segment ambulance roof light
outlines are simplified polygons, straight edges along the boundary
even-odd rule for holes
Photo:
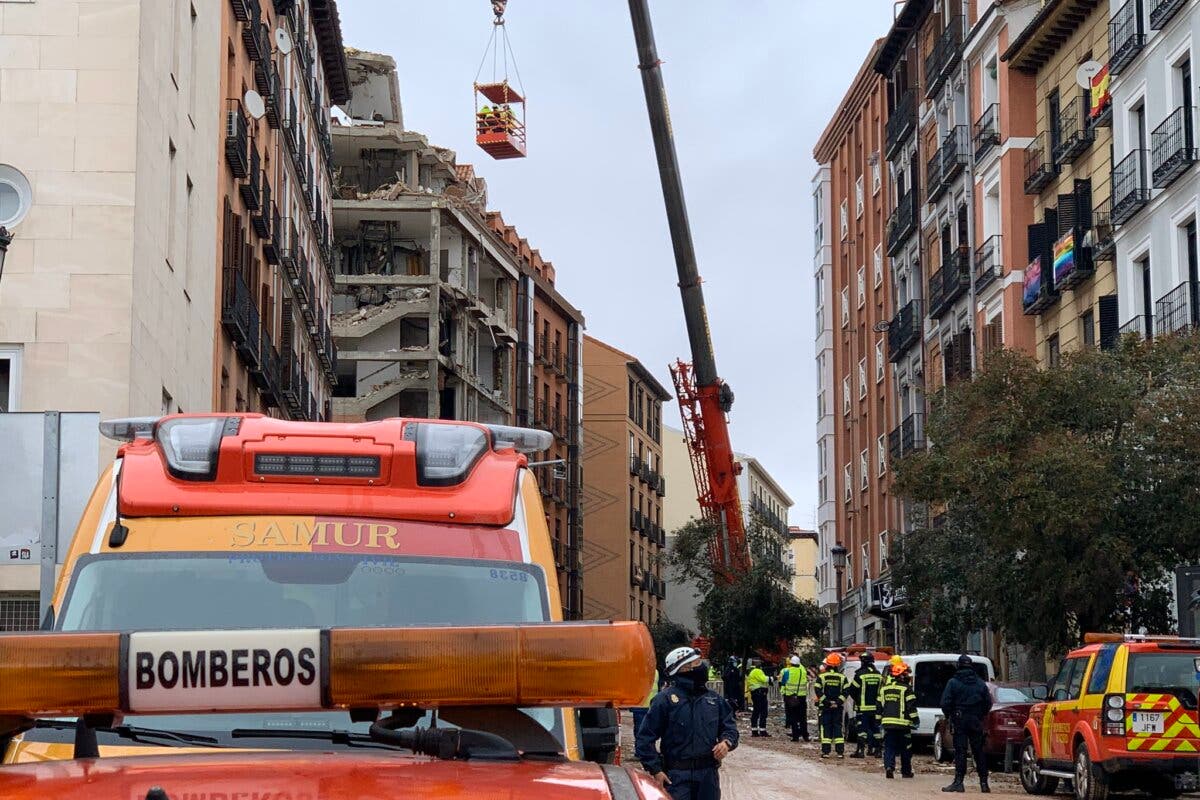
[[[404,439],[416,442],[415,452],[418,484],[422,486],[453,486],[463,482],[473,467],[488,449],[488,435],[482,427],[456,423],[414,422],[404,425]]]
[[[168,468],[173,476],[182,480],[201,481],[215,479],[221,439],[226,435],[236,435],[240,425],[240,417],[211,416],[207,417],[174,417],[162,421],[155,427],[155,438],[164,453]]]
[[[521,453],[530,454],[549,450],[553,442],[553,435],[550,431],[502,425],[485,425],[492,437],[494,449],[513,449]]]
[[[154,425],[159,421],[157,417],[135,417],[108,420],[104,420],[99,423],[99,430],[102,436],[112,441],[126,443],[139,439],[151,439]]]

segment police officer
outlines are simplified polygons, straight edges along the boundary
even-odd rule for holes
[[[794,655],[790,659],[789,666],[782,671],[780,680],[782,696],[785,708],[785,720],[793,743],[803,738],[806,742],[810,740],[807,716],[808,675],[798,656]]]
[[[982,793],[989,793],[987,758],[983,749],[984,742],[983,721],[992,704],[991,694],[986,684],[973,669],[973,659],[964,653],[958,660],[958,670],[945,687],[941,700],[941,706],[945,719],[949,721],[952,727],[955,756],[955,777],[953,782],[942,789],[943,792],[964,792],[964,782],[967,766],[968,744],[974,759]]]
[[[742,711],[744,691],[744,684],[742,674],[736,657],[730,657],[725,669],[722,674],[723,691],[725,697],[735,712]]]
[[[873,653],[865,650],[860,657],[860,667],[857,671],[847,690],[847,696],[853,699],[856,718],[857,747],[851,758],[864,758],[864,750],[866,755],[878,756],[882,740],[882,735],[879,725],[879,714],[878,697],[883,678],[875,669]]]
[[[699,651],[691,647],[681,647],[670,652],[665,660],[665,668],[670,684],[654,698],[636,736],[636,755],[644,767],[674,800],[720,800],[718,769],[721,762],[738,744],[738,733],[732,709],[726,700],[706,687],[708,665]]]
[[[898,665],[888,665],[892,680],[880,689],[879,700],[882,716],[883,740],[883,756],[886,778],[893,779],[897,753],[901,762],[901,774],[903,778],[914,778],[911,761],[912,751],[912,731],[918,723],[918,711],[916,697],[911,686],[909,667],[902,662]]]
[[[753,737],[769,737],[770,735],[767,730],[769,680],[758,661],[754,661],[752,668],[746,677],[746,689],[751,701],[751,729]]]
[[[824,662],[826,669],[817,679],[815,689],[817,697],[821,743],[821,758],[827,759],[833,749],[839,759],[844,758],[844,739],[843,728],[844,698],[847,686],[847,680],[841,671],[842,657],[836,653],[829,653]]]

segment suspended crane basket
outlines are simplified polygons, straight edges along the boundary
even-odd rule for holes
[[[515,58],[508,39],[503,15],[507,0],[493,0],[492,7],[494,15],[493,30],[474,82],[474,102],[477,145],[496,160],[526,157],[526,103]],[[493,65],[492,78],[487,82],[481,82],[480,77],[490,56]],[[510,83],[508,71],[510,59],[516,76],[517,88]]]

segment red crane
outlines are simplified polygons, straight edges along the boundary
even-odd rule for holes
[[[678,276],[693,363],[677,362],[671,370],[680,406],[684,431],[691,458],[702,516],[714,529],[708,546],[715,575],[726,582],[749,569],[749,553],[736,478],[741,469],[734,456],[726,416],[733,402],[733,392],[718,376],[671,126],[661,69],[646,0],[629,0],[630,10]]]

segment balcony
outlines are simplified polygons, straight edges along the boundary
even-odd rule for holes
[[[244,179],[248,177],[249,171],[249,145],[248,122],[240,101],[235,99],[227,101],[226,112],[225,135],[225,153],[226,161],[235,178]]]
[[[925,60],[926,97],[931,98],[941,89],[954,66],[958,63],[961,53],[963,26],[963,16],[954,16],[948,23],[936,40],[932,49]]]
[[[1002,257],[1002,236],[994,235],[986,240],[975,252],[975,290],[977,294],[1001,277],[1003,272]]]
[[[943,371],[945,384],[949,385],[962,380],[970,379],[972,372],[972,350],[973,338],[970,330],[966,330],[952,336],[943,347]]]
[[[245,23],[251,19],[250,0],[231,0],[230,5],[235,18],[239,22]]]
[[[630,456],[630,465],[629,467],[631,476],[636,477],[640,475],[641,471],[641,459],[637,456]]]
[[[299,125],[298,109],[294,91],[289,89],[283,91],[282,102],[282,110],[283,114],[282,127],[286,132],[286,140],[294,158],[299,149],[302,140]]]
[[[259,218],[255,218],[256,224],[260,218],[268,220],[269,230],[264,234],[261,228],[257,230],[263,239],[263,252],[266,263],[278,266],[281,262],[281,248],[280,244],[281,232],[281,224],[278,209],[274,201],[265,202],[263,211]],[[269,190],[269,184],[265,185]]]
[[[1041,133],[1025,148],[1024,169],[1024,190],[1026,194],[1036,195],[1041,193],[1053,180],[1058,175],[1058,168],[1048,156],[1048,149],[1046,145],[1046,133]]]
[[[1193,125],[1192,119],[1193,109],[1180,106],[1174,110],[1151,135],[1152,158],[1153,167],[1152,176],[1154,188],[1166,188],[1190,168],[1197,159],[1197,151],[1194,146]]]
[[[241,38],[248,57],[253,61],[271,58],[271,41],[261,20],[261,10],[259,0],[248,0],[250,11],[250,19],[243,25]]]
[[[1114,226],[1112,220],[1112,202],[1110,197],[1102,203],[1094,207],[1092,212],[1093,222],[1092,234],[1094,238],[1092,246],[1092,257],[1094,262],[1112,261],[1115,253]]]
[[[926,448],[924,429],[924,413],[911,413],[888,435],[889,451],[889,463],[894,464],[903,457]]]
[[[248,371],[251,379],[261,392],[268,394],[272,387],[269,371],[270,367],[270,352],[272,348],[269,332],[266,325],[261,325],[259,329],[259,344],[258,349],[259,357],[256,363],[251,366]]]
[[[942,180],[944,188],[948,188],[956,177],[963,172],[968,161],[967,128],[960,125],[950,129],[942,142],[940,152],[942,164]]]
[[[642,569],[636,565],[631,565],[630,578],[631,586],[636,588],[640,586],[642,579]]]
[[[891,320],[887,331],[889,362],[894,363],[898,362],[909,349],[919,342],[922,334],[922,321],[921,300],[912,300],[901,309]]]
[[[1112,173],[1112,221],[1115,226],[1123,225],[1148,203],[1150,198],[1150,190],[1147,179],[1146,168],[1147,151],[1135,149],[1114,166]]]
[[[1110,74],[1116,76],[1133,61],[1143,48],[1146,40],[1142,20],[1142,0],[1129,0],[1114,14],[1109,24],[1109,28]]]
[[[1118,337],[1123,338],[1127,335],[1135,335],[1140,339],[1144,340],[1151,337],[1154,325],[1153,317],[1147,317],[1143,315],[1138,315],[1127,322],[1118,329]]]
[[[916,230],[917,214],[917,193],[911,189],[901,197],[887,222],[887,251],[889,256],[896,256]]]
[[[946,187],[943,179],[941,151],[937,150],[931,155],[926,164],[926,198],[928,202],[933,203],[940,197]]]
[[[221,320],[222,324],[239,354],[251,369],[258,368],[260,355],[260,316],[253,296],[238,268],[227,267],[223,269]]]
[[[981,161],[992,148],[1000,144],[1001,140],[999,131],[998,104],[992,103],[983,113],[973,126],[973,142],[976,162]]]
[[[1072,163],[1089,148],[1094,139],[1094,128],[1088,124],[1088,109],[1082,96],[1077,96],[1065,104],[1060,110],[1058,121],[1059,131],[1059,141],[1054,153],[1054,159],[1057,164]]]
[[[262,187],[265,182],[265,174],[261,166],[261,160],[257,147],[251,146],[249,150],[249,169],[246,181],[240,184],[238,188],[243,201],[249,211],[254,212],[260,210],[262,201]]]
[[[1024,272],[1024,281],[1022,297],[1023,305],[1023,312],[1027,315],[1035,315],[1040,314],[1049,308],[1057,301],[1059,294],[1053,284],[1052,276],[1053,270],[1053,264],[1045,264],[1041,257],[1036,257],[1026,268]]]
[[[251,216],[251,223],[256,233],[261,239],[268,240],[272,239],[273,226],[272,228],[273,215],[277,215],[277,211],[272,200],[270,183],[266,179],[266,174],[263,170],[260,181],[260,195],[255,212]]]
[[[1178,332],[1185,332],[1196,329],[1200,322],[1198,318],[1198,285],[1187,280],[1155,302],[1154,328],[1155,334],[1160,336]]]
[[[279,129],[282,121],[281,106],[282,91],[280,78],[274,60],[270,57],[261,59],[254,64],[254,72],[256,88],[264,99],[265,111],[265,117],[270,128]]]
[[[1150,28],[1154,30],[1160,30],[1165,27],[1178,11],[1186,4],[1187,0],[1150,0],[1150,11],[1149,16]]]
[[[900,96],[889,118],[886,126],[885,157],[890,160],[895,156],[916,129],[917,115],[917,99],[915,90],[909,89]]]
[[[302,281],[299,262],[299,243],[296,227],[293,221],[289,218],[281,221],[276,225],[279,255],[279,260],[284,269],[289,281],[293,286]]]
[[[954,303],[967,292],[971,284],[970,263],[970,252],[968,247],[962,246],[952,250],[945,264],[930,277],[929,296],[929,317],[938,318],[951,309]]]
[[[291,342],[284,338],[282,342],[283,348],[281,352],[280,387],[284,402],[292,409],[298,409],[301,392],[303,388],[301,367],[297,356],[291,349]]]

